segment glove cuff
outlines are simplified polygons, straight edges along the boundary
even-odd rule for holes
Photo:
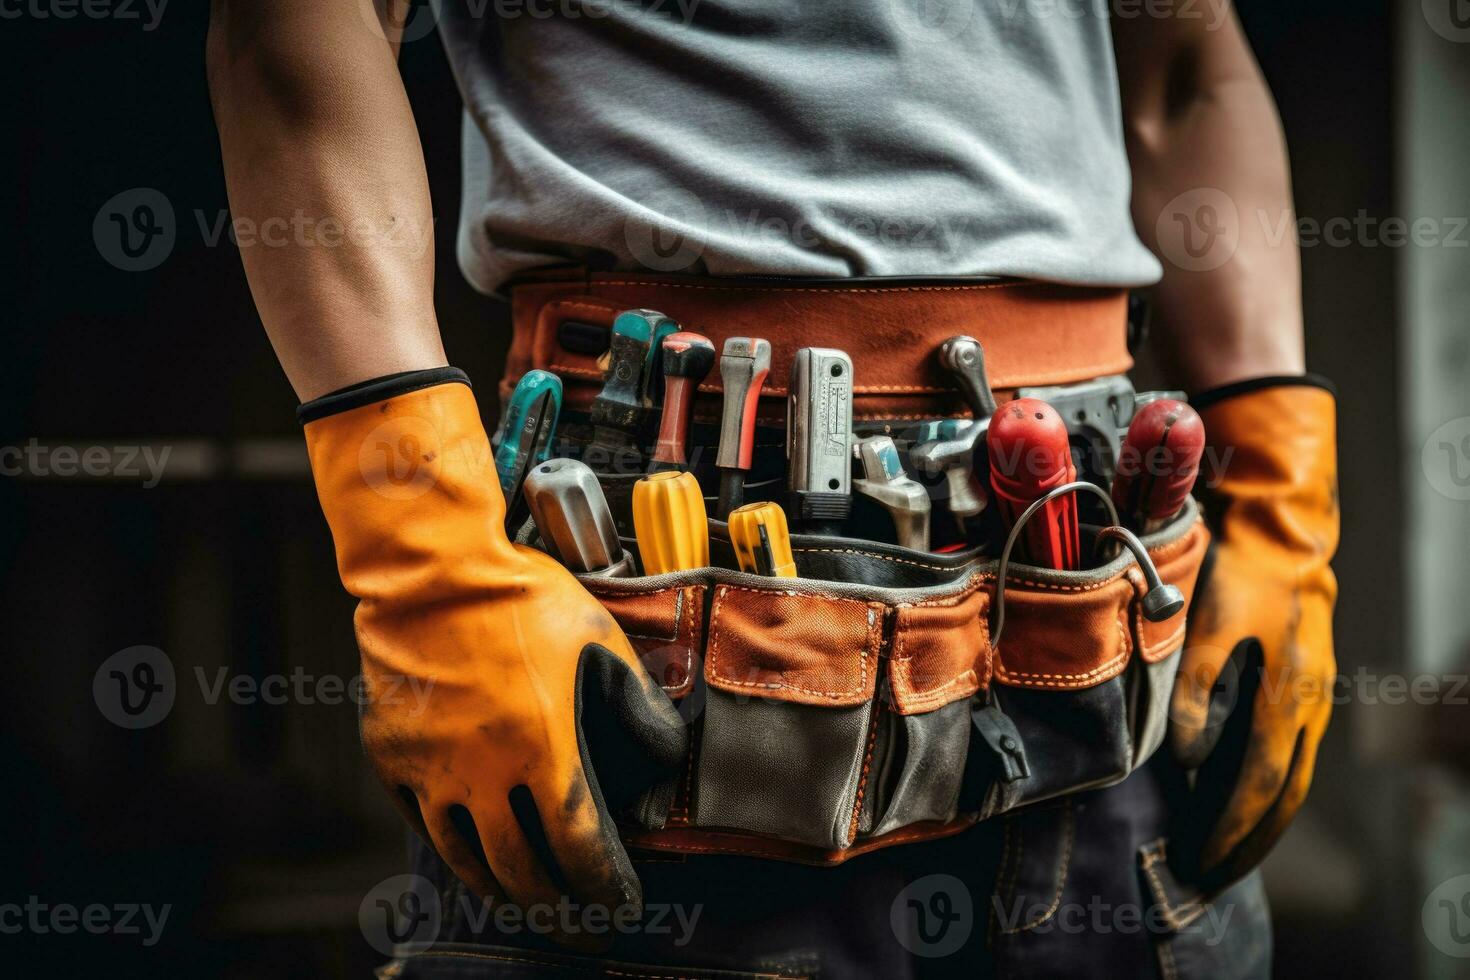
[[[1306,373],[1302,375],[1286,375],[1264,376],[1234,382],[1191,395],[1189,401],[1191,406],[1200,411],[1233,397],[1269,388],[1300,386],[1320,388],[1336,399],[1337,391],[1333,382],[1322,374]]]
[[[333,415],[407,393],[446,383],[461,383],[472,387],[468,376],[460,369],[446,366],[419,370],[400,372],[350,385],[304,403],[297,407],[297,421],[303,425]]]

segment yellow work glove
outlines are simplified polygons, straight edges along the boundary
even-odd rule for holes
[[[1323,382],[1309,377],[1259,379],[1197,396],[1192,401],[1204,420],[1208,449],[1200,491],[1215,538],[1194,602],[1171,708],[1169,740],[1174,759],[1193,774],[1193,787],[1175,813],[1169,856],[1175,872],[1209,890],[1223,887],[1257,866],[1291,822],[1307,795],[1319,745],[1328,724],[1335,671],[1332,630],[1336,583],[1329,564],[1338,543],[1335,398]]]
[[[687,732],[671,702],[645,672],[616,622],[567,570],[543,553],[510,543],[503,527],[504,501],[475,399],[463,373],[447,368],[395,376],[345,390],[303,406],[301,413],[320,501],[333,535],[342,582],[360,601],[354,618],[365,689],[360,729],[365,753],[402,813],[463,881],[483,898],[555,906],[562,895],[582,906],[641,907],[641,889],[609,814],[599,774],[626,798],[684,760]],[[556,936],[571,945],[596,947],[599,936]]]

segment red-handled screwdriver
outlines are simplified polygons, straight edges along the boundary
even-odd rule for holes
[[[1037,399],[1020,398],[1001,406],[991,419],[987,442],[993,496],[1006,526],[1010,528],[1033,502],[1058,486],[1077,480],[1066,424],[1050,405]],[[1019,540],[1025,559],[1031,564],[1062,570],[1074,570],[1080,567],[1080,544],[1076,498],[1068,493],[1049,502],[1029,520]]]
[[[714,364],[716,353],[712,342],[705,336],[691,332],[676,332],[665,337],[660,345],[664,380],[664,393],[660,428],[651,467],[655,471],[681,469],[687,464],[686,445],[689,420],[697,389]]]
[[[1142,406],[1131,421],[1121,449],[1111,491],[1112,498],[1126,524],[1143,534],[1157,530],[1179,513],[1195,481],[1205,444],[1205,427],[1198,413],[1187,404],[1173,399],[1160,399]]]

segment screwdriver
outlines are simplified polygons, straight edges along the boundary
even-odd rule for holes
[[[723,390],[723,409],[716,464],[721,473],[717,513],[722,519],[743,502],[745,474],[751,467],[759,395],[770,368],[771,347],[768,341],[759,338],[731,337],[726,340],[720,360],[720,368]]]
[[[1120,451],[1117,470],[1112,483],[1111,496],[1125,522],[1144,535],[1157,530],[1178,514],[1195,481],[1205,442],[1204,425],[1198,413],[1184,402],[1171,399],[1150,401],[1139,409],[1130,423]]]
[[[628,472],[625,467],[637,469],[639,453],[635,440],[647,422],[648,410],[644,403],[642,386],[656,322],[653,318],[663,316],[650,311],[635,310],[619,313],[614,322],[603,387],[594,400],[591,411],[594,434],[585,454],[594,469],[604,472]]]
[[[642,478],[634,485],[632,499],[635,532],[644,573],[649,576],[709,566],[708,528],[704,499],[697,480],[689,472],[670,472],[652,474]]]
[[[1008,403],[992,418],[987,435],[992,493],[1008,529],[1031,503],[1054,488],[1077,480],[1066,425],[1050,404],[1033,398],[1020,398]],[[1080,543],[1076,497],[1068,494],[1048,502],[1027,524],[1020,543],[1027,560],[1034,565],[1062,570],[1074,570],[1080,567]]]
[[[664,337],[661,343],[662,367],[664,382],[662,417],[651,468],[656,471],[682,468],[687,464],[686,447],[689,419],[698,387],[712,368],[716,355],[712,342],[705,336],[691,332],[675,332]]]
[[[864,478],[852,482],[854,489],[875,501],[889,513],[894,523],[897,541],[903,547],[921,551],[928,551],[930,503],[925,487],[904,474],[896,446],[890,436],[872,436],[858,441],[853,448],[863,467]]]
[[[494,459],[498,478],[505,501],[505,527],[513,530],[525,521],[525,510],[522,489],[527,472],[534,466],[549,459],[562,402],[562,383],[556,375],[535,368],[521,377],[507,402]]]
[[[736,509],[729,514],[730,539],[740,568],[744,572],[766,576],[789,578],[797,577],[786,515],[783,509],[775,502],[755,502]]]
[[[525,498],[537,528],[552,555],[574,571],[610,577],[628,576],[633,572],[631,556],[622,548],[604,493],[593,471],[579,460],[555,459],[536,465],[525,481]]]
[[[789,392],[787,434],[788,488],[795,517],[804,528],[815,533],[838,533],[851,510],[850,496],[853,376],[851,359],[844,351],[821,348],[798,349],[793,360]]]

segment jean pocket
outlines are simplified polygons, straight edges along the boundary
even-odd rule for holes
[[[1259,869],[1217,895],[1208,896],[1174,878],[1167,865],[1164,840],[1158,840],[1139,848],[1139,866],[1146,892],[1159,909],[1163,928],[1156,940],[1156,951],[1163,980],[1217,980],[1251,980],[1270,977],[1273,945],[1270,917],[1261,875]]]

